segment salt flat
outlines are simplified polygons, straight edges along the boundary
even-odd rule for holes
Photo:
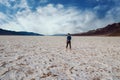
[[[51,36],[6,36],[0,36],[0,80],[120,80],[120,37],[72,37],[72,50],[67,50],[65,49],[66,43],[66,38],[65,36],[61,37]]]

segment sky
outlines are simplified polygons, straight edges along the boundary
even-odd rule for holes
[[[0,0],[0,28],[8,30],[17,31],[25,31],[38,33],[46,35],[60,34],[73,33],[77,33],[84,32],[90,30],[99,28],[104,27],[109,24],[115,23],[116,22],[120,22],[120,0]]]

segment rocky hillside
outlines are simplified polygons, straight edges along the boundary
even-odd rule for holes
[[[73,36],[120,36],[120,23],[116,23],[108,25],[106,27],[95,29],[97,30],[91,30],[87,32],[81,33],[73,34]]]

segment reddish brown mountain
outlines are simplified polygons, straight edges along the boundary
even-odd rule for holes
[[[113,24],[107,25],[106,27],[95,29],[97,30],[91,30],[87,32],[80,33],[76,34],[73,34],[73,36],[120,36],[120,23],[115,23]]]

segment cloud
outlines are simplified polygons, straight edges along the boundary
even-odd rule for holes
[[[66,7],[62,4],[48,4],[44,6],[40,6],[36,7],[36,10],[34,11],[31,10],[30,7],[26,1],[27,0],[20,0],[22,1],[18,4],[15,4],[12,8],[16,9],[19,8],[19,9],[16,14],[13,15],[7,14],[6,15],[1,12],[0,13],[0,28],[12,30],[19,31],[27,31],[34,32],[42,34],[49,35],[63,33],[65,34],[69,32],[70,33],[77,33],[85,31],[92,29],[103,27],[110,23],[117,22],[119,22],[120,21],[119,17],[120,13],[120,9],[118,5],[117,5],[111,9],[108,10],[103,18],[99,18],[97,13],[96,12],[97,10],[101,8],[101,6],[97,6],[92,9],[88,9],[84,10],[78,9],[77,8],[72,6],[73,7]],[[7,1],[2,3],[10,5],[6,2],[9,0],[4,0]],[[43,0],[41,0],[42,1],[44,1],[45,0]],[[47,0],[46,0],[45,1],[46,3]],[[21,10],[22,9],[24,10]]]
[[[17,0],[0,0],[0,3],[7,7],[11,9],[24,8],[29,8],[26,0],[19,0],[21,1]]]
[[[6,15],[4,15],[1,11],[0,14],[0,21],[2,19],[6,19]]]
[[[38,7],[36,11],[34,12],[30,11],[26,11],[20,12],[16,14],[16,18],[19,23],[20,24],[27,30],[36,32],[44,34],[50,34],[61,33],[72,32],[73,34],[74,30],[75,32],[74,27],[79,26],[78,21],[79,16],[78,14],[80,13],[75,10],[71,8],[67,9],[64,9],[64,6],[60,4],[57,5],[49,4],[47,6],[43,7]]]
[[[82,12],[83,11],[77,11],[77,9],[73,8],[67,8],[66,10],[62,4],[52,5],[54,4],[49,4],[46,6],[42,7],[38,7],[36,11],[34,12],[28,9],[29,10],[25,10],[21,12],[18,12],[15,16],[13,20],[14,21],[9,21],[7,24],[1,25],[6,27],[3,28],[14,30],[20,30],[22,29],[26,31],[30,31],[44,34],[48,35],[49,34],[53,34],[66,33],[70,32],[71,33],[75,33],[83,31],[82,28],[84,28],[90,26],[91,26],[93,20],[96,18],[94,13],[90,11],[86,11]]]
[[[106,17],[113,19],[115,20],[113,21],[119,22],[120,20],[119,15],[120,17],[120,7],[117,6],[117,7],[112,8],[111,10],[107,11],[107,13]],[[113,18],[113,16],[114,16],[114,17]]]
[[[0,0],[0,3],[9,7],[12,5],[9,4],[9,0]]]
[[[6,19],[6,15],[4,15],[4,14],[0,12],[0,23],[3,24],[5,19]]]

